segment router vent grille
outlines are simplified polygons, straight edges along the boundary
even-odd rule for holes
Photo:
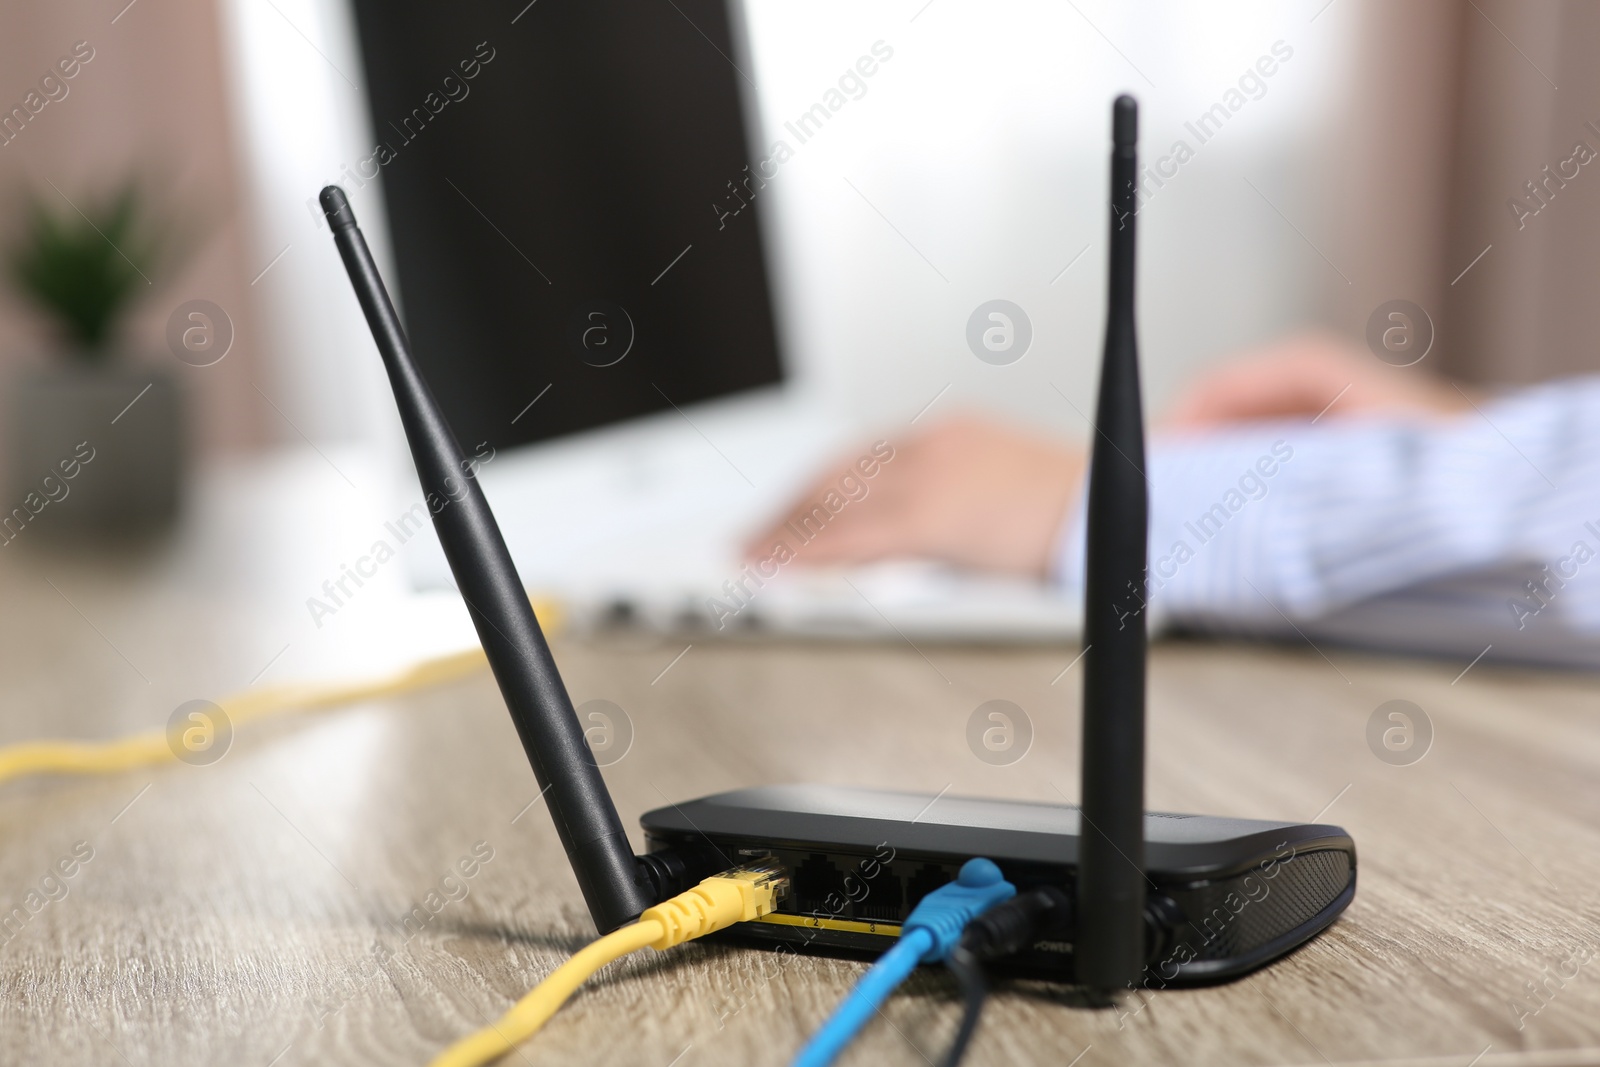
[[[1328,850],[1295,855],[1277,864],[1270,878],[1258,870],[1196,888],[1170,894],[1182,911],[1187,922],[1179,927],[1178,940],[1189,944],[1198,960],[1229,958],[1248,953],[1309,922],[1340,895],[1349,883],[1351,868],[1348,852]]]

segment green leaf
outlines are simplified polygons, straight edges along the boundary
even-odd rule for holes
[[[143,194],[132,179],[108,195],[80,202],[76,208],[59,197],[59,205],[31,196],[22,233],[6,252],[6,265],[17,288],[57,323],[79,354],[92,361],[104,359],[122,317],[152,283],[149,278],[163,259],[166,244],[147,220]]]

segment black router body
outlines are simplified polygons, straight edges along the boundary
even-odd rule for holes
[[[925,893],[953,879],[963,861],[979,854],[994,861],[1019,891],[1047,884],[1077,889],[1081,818],[1079,808],[1064,805],[808,785],[783,785],[738,790],[651,811],[641,819],[651,848],[712,846],[732,864],[745,857],[771,855],[791,871],[792,893],[768,919],[732,928],[723,937],[751,943],[854,954],[884,952],[899,933],[899,924]],[[1149,812],[1144,817],[1148,884],[1141,986],[1186,985],[1236,977],[1270,962],[1308,940],[1332,922],[1354,896],[1354,843],[1340,827]],[[1075,982],[1074,930],[1067,929],[999,965],[1015,973]]]
[[[726,932],[747,942],[842,954],[883,950],[915,903],[975,855],[989,857],[1019,889],[1049,884],[1068,889],[1077,906],[1057,930],[1005,964],[1016,971],[1069,980],[1102,993],[1129,987],[1203,982],[1239,976],[1284,955],[1331,923],[1354,896],[1356,869],[1353,841],[1337,826],[1149,813],[1144,810],[1145,627],[1141,611],[1146,561],[1147,501],[1133,308],[1136,104],[1124,95],[1113,111],[1109,310],[1094,445],[1089,472],[1081,807],[818,786],[765,786],[659,808],[642,818],[650,850],[635,857],[500,534],[469,465],[409,353],[403,331],[342,190],[324,188],[320,201],[386,366],[422,487],[453,502],[433,514],[436,529],[596,925],[603,933],[636,919],[645,908],[751,856],[772,856],[790,870],[793,891],[778,913]]]

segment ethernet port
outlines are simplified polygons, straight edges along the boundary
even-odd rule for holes
[[[949,871],[937,865],[924,863],[912,876],[906,888],[906,907],[907,913],[917,905],[925,895],[954,880],[954,875]]]
[[[847,900],[845,895],[844,874],[825,855],[812,853],[794,869],[792,880],[794,911],[804,915],[820,915],[825,918],[839,913]]]
[[[899,923],[904,917],[901,880],[889,871],[887,865],[878,865],[875,876],[870,878],[859,869],[846,879],[846,889],[860,899],[854,901],[851,906],[851,916],[856,919],[890,923]]]

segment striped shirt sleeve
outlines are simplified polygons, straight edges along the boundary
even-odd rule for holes
[[[1600,666],[1600,377],[1564,381],[1520,391],[1448,419],[1384,416],[1250,423],[1204,433],[1152,437],[1146,463],[1151,497],[1150,560],[1146,593],[1152,625],[1172,624],[1219,632],[1321,638],[1397,650],[1473,657],[1492,645],[1489,657]],[[1070,595],[1082,595],[1083,518],[1079,507],[1059,538],[1058,579]]]

